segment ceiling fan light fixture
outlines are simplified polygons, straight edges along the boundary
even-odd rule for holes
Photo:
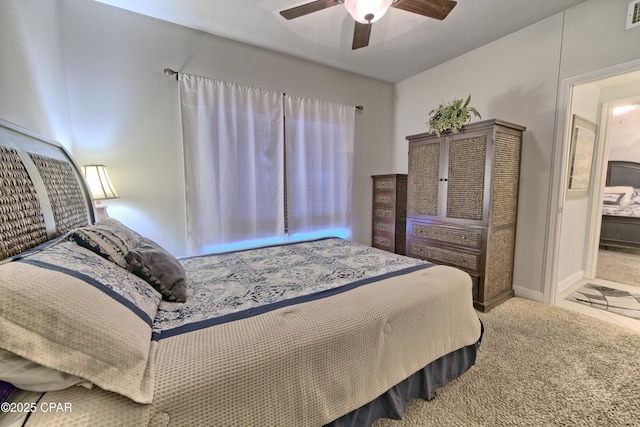
[[[373,23],[380,19],[390,7],[394,0],[345,0],[345,7],[351,16],[358,22],[365,24]]]

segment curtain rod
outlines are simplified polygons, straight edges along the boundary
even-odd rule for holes
[[[165,68],[163,71],[165,75],[169,76],[176,75],[176,80],[178,77],[178,72],[173,70],[169,68]],[[359,111],[363,111],[364,109],[365,108],[361,105],[357,105],[356,107],[355,105],[355,109]]]

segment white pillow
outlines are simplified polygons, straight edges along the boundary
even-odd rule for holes
[[[25,390],[41,392],[59,390],[67,388],[74,385],[81,385],[87,388],[92,388],[93,384],[79,377],[48,368],[0,348],[0,380],[11,383],[15,387]]]
[[[628,205],[634,192],[634,188],[630,186],[613,186],[611,187],[605,187],[604,194],[617,193],[623,194],[622,198],[620,199],[618,205],[623,206]]]

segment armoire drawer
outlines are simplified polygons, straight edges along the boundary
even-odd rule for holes
[[[440,262],[456,266],[469,271],[478,272],[480,267],[480,254],[474,254],[437,247],[414,241],[409,241],[409,256],[426,259],[436,263]]]
[[[483,230],[474,228],[463,228],[451,226],[426,224],[420,223],[411,223],[410,236],[419,238],[432,240],[475,249],[480,249],[482,245]]]

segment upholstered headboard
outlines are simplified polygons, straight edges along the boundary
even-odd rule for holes
[[[61,235],[73,228],[95,223],[95,215],[88,190],[77,165],[63,146],[4,120],[0,119],[0,260],[16,255]]]
[[[636,188],[640,188],[640,163],[625,161],[609,161],[608,166],[606,180],[606,186],[630,186]]]

